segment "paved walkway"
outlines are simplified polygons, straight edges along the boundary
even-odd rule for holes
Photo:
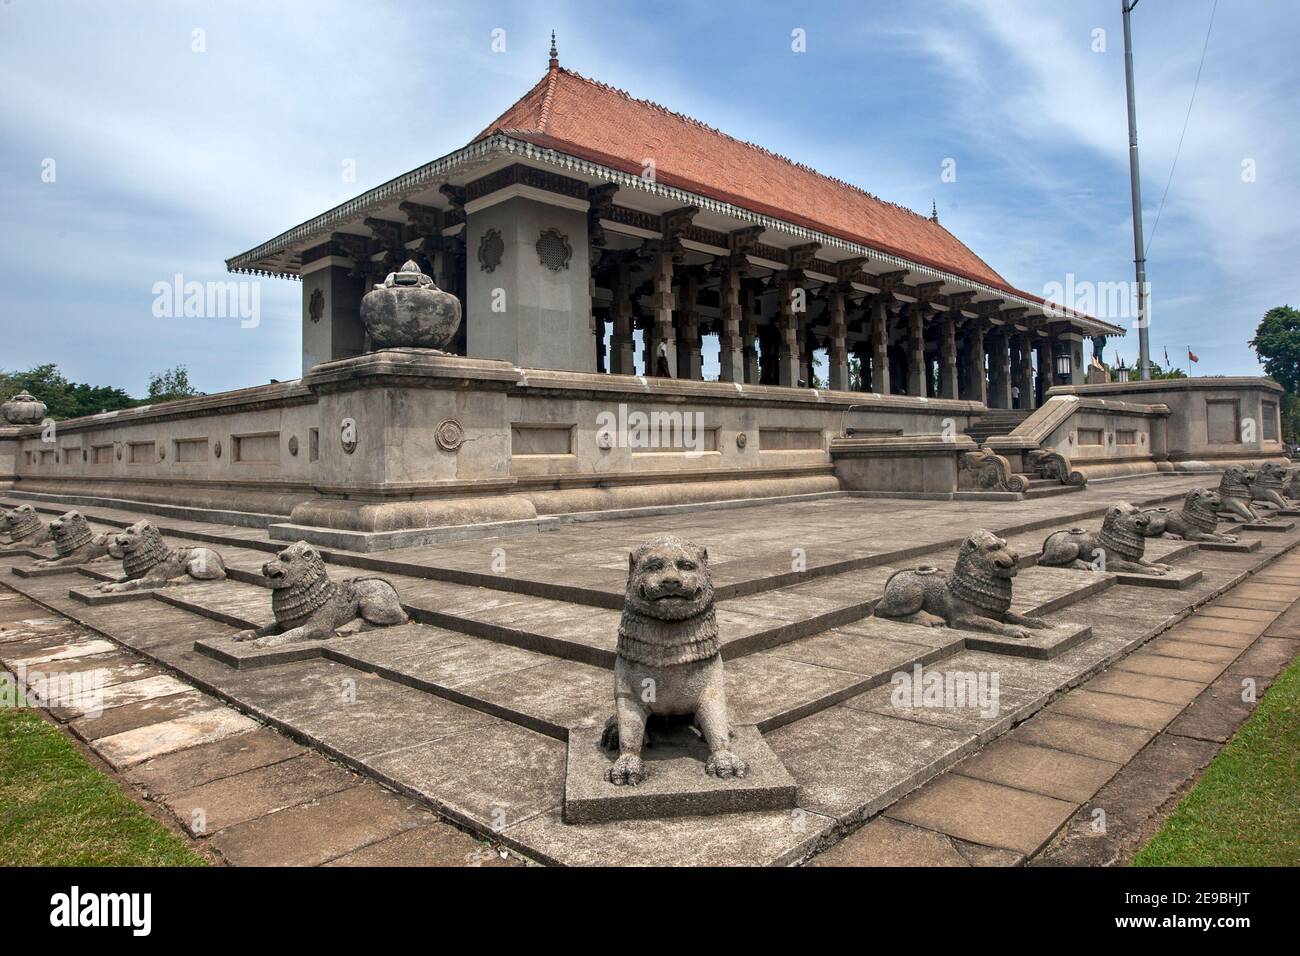
[[[7,589],[0,589],[0,643],[8,670],[29,676],[56,668],[61,677],[92,672],[102,677],[98,695],[69,697],[67,691],[39,681],[31,689],[54,696],[50,717],[116,771],[119,783],[138,798],[158,802],[174,815],[177,830],[205,845],[219,859],[234,865],[280,866],[293,865],[475,866],[518,865],[521,861],[452,826],[427,809],[260,724],[121,647]]]
[[[1256,704],[1243,698],[1249,688],[1257,701],[1300,650],[1300,554],[1288,554],[1145,646],[1063,696],[990,745],[936,777],[812,861],[816,866],[1110,865],[1129,861],[1163,814],[1248,717]]]

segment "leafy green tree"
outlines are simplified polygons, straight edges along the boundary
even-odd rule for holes
[[[1287,390],[1283,397],[1281,411],[1283,438],[1289,442],[1294,442],[1300,432],[1300,397],[1296,396],[1300,383],[1300,311],[1289,306],[1277,306],[1265,313],[1249,343],[1267,373]]]
[[[1278,306],[1266,312],[1256,330],[1254,338],[1248,343],[1256,352],[1258,358],[1267,373],[1286,389],[1288,393],[1295,395],[1300,384],[1300,310],[1285,306]]]
[[[150,376],[148,391],[148,402],[153,403],[161,403],[204,394],[193,387],[190,383],[186,366],[177,366]]]
[[[54,364],[45,364],[26,371],[0,372],[0,397],[6,399],[24,389],[46,404],[49,416],[58,420],[132,407],[141,403],[122,389],[109,386],[96,386],[69,382]]]

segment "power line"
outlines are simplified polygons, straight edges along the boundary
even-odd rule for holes
[[[1165,189],[1147,243],[1148,253],[1159,223],[1160,218],[1174,175],[1186,132],[1200,80],[1217,7],[1218,0],[1214,0],[1210,16],[1199,64],[1196,73],[1194,84],[1175,155]]]

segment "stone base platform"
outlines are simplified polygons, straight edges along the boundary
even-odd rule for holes
[[[1007,503],[878,500],[846,497],[673,516],[640,517],[538,533],[365,555],[324,552],[330,575],[382,574],[390,578],[416,622],[291,648],[291,659],[229,641],[235,630],[270,621],[270,592],[257,585],[256,569],[280,546],[260,530],[173,519],[156,521],[171,546],[204,544],[221,552],[231,578],[161,589],[145,599],[92,605],[68,596],[70,585],[87,592],[89,575],[26,578],[3,573],[32,559],[0,555],[0,575],[7,586],[105,636],[103,653],[120,646],[457,822],[538,862],[561,864],[797,863],[1048,704],[1063,692],[1157,636],[1300,541],[1300,533],[1244,534],[1253,551],[1213,551],[1176,541],[1177,557],[1152,545],[1149,557],[1202,573],[1182,589],[1130,586],[1114,576],[1026,566],[1015,580],[1014,610],[1045,616],[1063,638],[1049,656],[1023,656],[1032,646],[979,650],[971,642],[987,635],[880,620],[867,614],[893,570],[918,564],[951,565],[957,541],[977,527],[1040,541],[1052,530],[1094,522],[1117,499],[1142,504],[1176,501],[1199,480],[1191,476],[1109,483],[1066,496]],[[683,533],[708,546],[719,597],[717,610],[726,663],[728,701],[738,725],[753,727],[796,785],[795,807],[565,824],[567,742],[596,732],[611,710],[612,652],[629,550],[653,534]],[[895,678],[925,670],[999,678],[1000,701],[987,712],[955,706],[901,706],[892,700]],[[0,658],[7,663],[60,653],[0,640]],[[90,521],[119,527],[141,517],[129,511],[86,508]],[[504,549],[507,571],[492,570],[493,551]]]
[[[1031,630],[1028,637],[1021,639],[997,634],[974,631],[961,631],[966,649],[1049,661],[1090,638],[1092,634],[1091,625],[1054,622],[1048,628]]]
[[[569,733],[562,819],[568,824],[604,823],[619,820],[702,816],[755,811],[792,810],[796,805],[796,784],[754,725],[735,725],[731,749],[749,764],[745,778],[719,779],[705,773],[708,748],[693,728],[681,727],[658,732],[652,746],[643,748],[642,755],[648,778],[636,786],[616,786],[603,778],[616,757],[600,745],[602,726],[575,729]]]
[[[1160,588],[1184,589],[1195,583],[1201,579],[1202,573],[1199,569],[1180,567],[1175,566],[1169,573],[1163,575],[1145,574],[1129,572],[1114,572],[1118,583],[1132,586]]]

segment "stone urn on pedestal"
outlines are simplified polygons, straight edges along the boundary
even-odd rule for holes
[[[47,406],[26,391],[22,391],[11,399],[0,406],[0,414],[5,422],[11,425],[29,425],[38,424],[46,418]]]
[[[439,289],[432,278],[422,273],[415,261],[407,261],[399,271],[389,274],[384,282],[365,295],[361,303],[361,319],[367,334],[370,350],[393,348],[422,348],[443,351],[452,341],[461,323],[461,304],[456,296]]]

